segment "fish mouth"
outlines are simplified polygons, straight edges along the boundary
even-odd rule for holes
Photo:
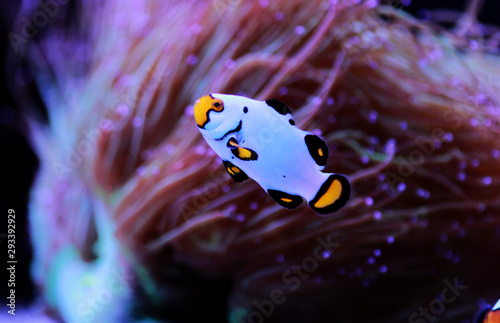
[[[227,132],[221,137],[217,139],[214,140],[219,141],[223,140],[226,136],[227,136],[232,133],[235,133],[240,131],[242,127],[242,120],[240,120],[238,126],[235,128],[231,130],[230,130]]]

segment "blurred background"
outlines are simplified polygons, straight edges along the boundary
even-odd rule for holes
[[[0,133],[0,184],[0,208],[4,214],[10,209],[16,210],[16,255],[19,262],[17,267],[16,298],[19,313],[33,305],[40,293],[35,287],[30,271],[33,254],[28,226],[28,209],[30,192],[39,163],[37,157],[29,143],[27,136],[29,136],[27,120],[22,115],[27,103],[43,123],[47,116],[47,109],[34,79],[33,71],[23,59],[13,55],[8,35],[23,6],[32,6],[36,3],[8,0],[0,2],[0,8],[2,37],[0,58],[2,68],[1,72]],[[400,3],[393,2],[392,5],[409,13],[422,20],[438,20],[439,15],[446,16],[446,12],[464,12],[467,6],[468,1],[407,0]],[[229,283],[223,280],[214,285],[206,285],[209,294],[214,296],[203,306],[218,308],[212,315],[217,320],[225,320],[227,308],[225,300]],[[39,31],[34,40],[41,39],[49,32],[53,23],[60,27],[66,25],[70,27],[79,16],[76,11],[83,6],[77,1],[69,1],[68,5],[59,13],[57,17]],[[478,21],[491,27],[500,25],[500,1],[485,0],[478,16]],[[196,313],[200,309],[192,308],[193,313],[186,320],[180,315],[173,315],[173,321],[195,321],[204,317],[203,313],[198,317]],[[1,225],[0,237],[2,248],[2,256],[6,254],[6,222]],[[29,102],[16,94],[20,87],[30,95]],[[445,28],[454,28],[453,22],[445,21],[435,22]],[[222,286],[221,291],[217,291],[213,286]],[[3,286],[1,295],[5,297],[6,290]],[[12,63],[16,65],[16,70],[11,70]],[[99,6],[98,1],[92,5]],[[476,275],[482,275],[479,270]],[[15,63],[10,60],[15,59]],[[493,282],[498,286],[498,282]]]

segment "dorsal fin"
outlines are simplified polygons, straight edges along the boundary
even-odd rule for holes
[[[268,105],[271,107],[280,114],[282,115],[291,114],[291,111],[288,106],[284,103],[278,100],[274,99],[270,99],[265,101],[267,105]]]

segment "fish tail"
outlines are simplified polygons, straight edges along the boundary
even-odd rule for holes
[[[323,183],[312,200],[309,201],[309,206],[315,211],[320,214],[325,214],[332,213],[338,210],[346,204],[350,196],[350,184],[348,180],[345,176],[338,174],[331,174]]]

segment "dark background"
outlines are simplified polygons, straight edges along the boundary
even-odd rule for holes
[[[14,72],[11,68],[13,64],[12,59],[13,52],[7,36],[11,29],[21,7],[21,1],[3,0],[0,3],[0,30],[2,38],[0,45],[0,210],[3,223],[0,224],[0,234],[1,258],[5,259],[7,252],[7,215],[8,209],[14,209],[16,213],[16,257],[18,261],[16,273],[16,306],[27,305],[35,298],[36,292],[29,275],[29,266],[32,256],[27,219],[28,206],[30,190],[37,169],[38,161],[27,140],[27,126],[22,116],[22,112],[27,108],[14,89],[19,89],[18,84],[22,83],[21,89],[29,92],[34,99],[34,104],[30,108],[37,112],[43,120],[45,115],[43,103],[39,98],[36,87],[30,76],[30,71],[24,67]],[[459,11],[463,11],[466,6],[467,1],[461,0],[413,0],[407,7],[401,4],[397,6],[423,19],[428,16],[426,9],[435,9],[446,8]],[[500,0],[486,0],[478,18],[482,23],[500,25]],[[2,292],[1,299],[7,298],[6,279],[1,280]],[[70,9],[69,13],[59,12],[59,15],[66,15],[63,20],[70,22],[72,13]],[[50,26],[41,29],[36,38],[42,36]],[[398,0],[387,1],[397,5]],[[66,8],[75,8],[70,3]],[[450,24],[443,24],[444,27],[450,27]],[[401,1],[406,4],[411,1]]]

